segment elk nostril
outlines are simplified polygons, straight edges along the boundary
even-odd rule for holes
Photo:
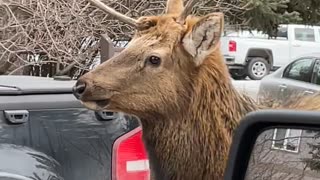
[[[76,87],[77,89],[78,94],[83,94],[86,88],[86,84],[83,84],[79,85]]]
[[[75,97],[79,99],[80,98],[82,94],[84,94],[86,87],[86,83],[82,82],[79,82],[79,80],[73,88],[73,93],[75,96]]]

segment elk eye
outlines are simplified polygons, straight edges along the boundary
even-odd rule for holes
[[[156,56],[151,56],[147,59],[147,63],[154,66],[159,66],[161,63],[161,58],[160,58]]]

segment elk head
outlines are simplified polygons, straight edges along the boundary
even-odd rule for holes
[[[223,15],[220,13],[214,13],[201,17],[188,16],[193,6],[197,0],[190,0],[184,8],[182,0],[168,0],[165,14],[157,16],[147,16],[141,17],[137,20],[132,19],[121,14],[106,6],[102,3],[96,0],[89,0],[120,20],[132,25],[136,28],[135,34],[125,50],[97,67],[80,78],[74,88],[74,94],[87,108],[95,110],[105,110],[120,111],[141,117],[153,114],[164,116],[169,112],[176,111],[180,105],[186,105],[190,100],[189,96],[192,91],[193,78],[204,63],[207,57],[219,50],[219,45],[221,33],[223,29]]]

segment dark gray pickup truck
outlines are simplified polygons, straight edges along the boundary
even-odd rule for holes
[[[72,94],[72,86],[76,82],[69,80],[24,76],[0,76],[0,179],[13,180],[103,180],[148,179],[149,173],[148,166],[148,162],[141,139],[141,130],[137,119],[120,113],[106,112],[94,112],[83,107],[80,102],[76,100]]]

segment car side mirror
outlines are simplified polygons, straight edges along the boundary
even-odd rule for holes
[[[226,180],[240,180],[263,179],[316,179],[320,177],[320,112],[283,110],[264,110],[262,111],[254,112],[247,115],[241,122],[234,135],[229,155],[228,162],[224,178]]]
[[[95,112],[95,117],[96,115],[97,120],[102,121],[111,121],[116,119],[119,118],[120,115],[119,114],[121,113],[109,111],[97,111],[99,112]]]
[[[108,35],[107,34],[104,34],[100,35],[100,50],[101,50],[100,52],[101,56],[100,63],[102,63],[114,56],[115,52],[115,49],[112,41]]]

